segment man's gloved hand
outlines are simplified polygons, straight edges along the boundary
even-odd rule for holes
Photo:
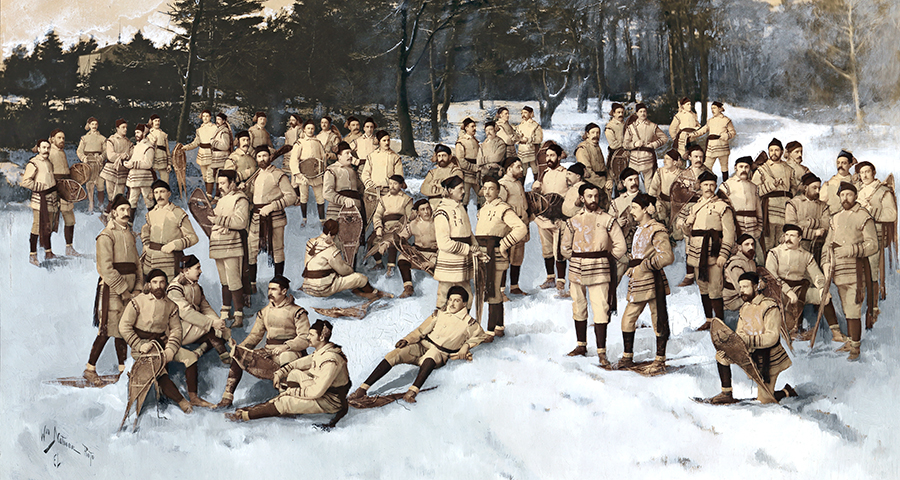
[[[408,346],[408,341],[404,339],[400,339],[395,345],[395,348],[403,348],[407,346]]]

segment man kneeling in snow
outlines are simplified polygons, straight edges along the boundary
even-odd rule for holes
[[[371,386],[389,372],[394,365],[400,363],[419,365],[419,372],[413,384],[402,398],[409,403],[415,403],[417,394],[431,372],[450,360],[461,359],[471,360],[470,349],[487,340],[488,336],[477,321],[468,315],[466,307],[469,295],[462,286],[452,286],[448,292],[445,310],[437,310],[417,328],[396,343],[394,350],[388,353],[366,380],[347,400],[354,401],[363,399]]]
[[[747,348],[753,362],[768,390],[773,391],[778,374],[790,367],[792,363],[786,352],[780,343],[780,327],[782,320],[782,315],[776,302],[758,292],[759,277],[756,272],[748,271],[739,276],[739,289],[744,303],[741,307],[735,332]],[[732,392],[730,364],[735,363],[721,350],[717,350],[716,356],[718,371],[722,387],[721,393],[707,400],[708,403],[717,404],[735,403]],[[776,402],[786,397],[797,396],[796,391],[787,383],[783,389],[773,393]],[[764,403],[771,403],[771,398],[766,394],[765,399],[761,385],[758,399]]]
[[[283,392],[268,402],[249,407],[238,409],[232,414],[225,414],[230,419],[239,421],[283,415],[337,413],[334,423],[347,412],[346,396],[351,386],[347,364],[347,359],[340,346],[330,342],[333,327],[329,321],[318,320],[310,328],[307,336],[309,343],[316,351],[311,355],[297,359],[285,365],[275,372],[273,379],[274,386]]]

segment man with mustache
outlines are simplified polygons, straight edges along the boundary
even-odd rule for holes
[[[144,271],[148,271],[157,268],[163,270],[167,276],[174,278],[179,271],[178,266],[183,256],[183,251],[198,243],[199,239],[194,230],[187,214],[180,208],[170,202],[171,192],[169,183],[158,179],[150,186],[156,203],[153,209],[147,212],[146,221],[141,230],[141,240],[144,251]]]
[[[707,134],[707,147],[705,153],[705,166],[711,171],[717,159],[719,160],[721,170],[724,182],[729,178],[728,171],[729,170],[728,159],[730,155],[730,140],[736,137],[736,133],[732,121],[723,114],[724,110],[724,106],[720,101],[716,101],[711,104],[710,109],[713,115],[707,120],[707,124],[689,135],[688,140],[692,140]]]
[[[199,359],[208,349],[211,344],[219,354],[219,359],[230,365],[231,358],[223,339],[230,339],[230,331],[209,304],[198,281],[202,272],[199,260],[195,255],[186,255],[180,267],[180,272],[166,288],[166,296],[177,305],[182,327],[182,338],[181,345],[173,360],[184,364],[189,403],[194,407],[198,406],[210,408],[215,406],[201,398],[198,393],[198,367]],[[185,346],[196,343],[200,346],[191,350]]]
[[[50,135],[50,150],[47,158],[48,158],[53,167],[53,175],[56,181],[68,178],[71,178],[68,162],[64,148],[65,146],[65,134],[59,129],[54,129]],[[74,213],[74,203],[68,201],[59,197],[59,211],[64,221],[64,234],[66,245],[66,256],[81,256],[73,247],[74,231],[76,221]]]
[[[40,139],[35,146],[36,156],[27,162],[20,184],[24,188],[32,190],[30,206],[33,211],[33,221],[29,239],[30,250],[29,262],[38,267],[37,253],[38,239],[45,252],[45,261],[55,258],[51,244],[51,234],[58,229],[59,205],[59,200],[55,178],[53,174],[53,166],[49,159],[50,143],[47,139]]]
[[[259,111],[254,114],[252,118],[253,125],[247,129],[250,136],[250,147],[255,151],[260,147],[266,147],[269,151],[270,155],[273,155],[275,151],[271,136],[266,129],[267,121],[267,116],[265,112]]]
[[[530,232],[527,228],[533,217],[529,210],[524,187],[521,180],[524,175],[524,169],[518,157],[509,157],[503,162],[504,174],[499,180],[500,188],[499,198],[510,206],[526,226],[526,234],[518,243],[510,248],[509,253],[510,268],[509,273],[510,294],[527,295],[519,286],[521,268],[524,258],[525,246],[530,239]]]
[[[316,139],[321,143],[325,151],[325,159],[328,165],[333,164],[336,159],[338,145],[342,140],[340,133],[334,125],[331,116],[323,116],[320,120],[320,132],[316,135]]]
[[[202,124],[197,128],[194,140],[183,148],[185,152],[199,147],[196,162],[200,169],[201,175],[205,183],[207,195],[212,196],[216,180],[215,169],[210,167],[213,162],[213,148],[212,143],[213,137],[219,133],[219,128],[212,121],[212,113],[208,110],[203,110],[200,115]]]
[[[743,304],[738,287],[740,276],[746,272],[757,272],[757,264],[755,260],[756,252],[756,239],[745,233],[738,236],[736,242],[737,250],[729,259],[724,268],[723,299],[725,311],[725,316],[722,320],[726,322],[729,326],[733,326],[737,319],[736,313]]]
[[[105,145],[107,161],[103,166],[99,177],[104,180],[108,200],[111,201],[116,195],[125,194],[126,182],[129,170],[123,164],[130,156],[134,145],[127,136],[128,130],[128,124],[126,120],[119,118],[116,122],[116,132],[108,138]]]
[[[648,120],[648,110],[646,104],[640,103],[635,106],[635,116],[625,129],[623,145],[629,152],[629,167],[639,172],[643,178],[644,184],[649,183],[652,173],[657,169],[657,162],[656,149],[662,146],[668,141],[668,137],[662,131],[658,125]]]
[[[608,178],[606,163],[599,144],[600,134],[600,127],[594,123],[589,123],[585,128],[581,143],[576,147],[574,154],[577,162],[583,164],[586,168],[584,179],[599,186],[604,189],[607,193],[611,192],[613,187],[612,180]]]
[[[719,188],[719,193],[731,206],[733,210],[738,234],[747,233],[757,240],[762,232],[763,219],[762,202],[759,195],[757,185],[750,181],[750,172],[753,160],[749,155],[738,159],[735,163],[735,176],[723,182]]]
[[[868,257],[877,253],[879,246],[875,222],[869,212],[857,202],[857,189],[853,184],[843,182],[838,192],[841,202],[842,210],[832,215],[825,243],[826,247],[823,253],[822,268],[825,272],[834,271],[833,280],[838,289],[850,336],[848,360],[855,360],[859,358],[862,332],[861,321],[861,309],[863,300],[867,299],[867,324],[874,314],[878,292],[873,289],[871,270]]]
[[[506,158],[507,146],[503,139],[497,136],[497,124],[493,121],[489,121],[484,124],[485,140],[481,143],[480,153],[477,161],[481,177],[492,176],[499,179],[501,175],[502,163]]]
[[[147,135],[154,149],[153,169],[156,173],[157,179],[164,180],[168,185],[169,175],[172,170],[172,164],[168,141],[168,134],[161,129],[161,121],[160,116],[156,114],[152,114],[148,122],[149,132]]]
[[[676,149],[672,149],[667,152],[664,157],[664,166],[656,170],[647,187],[647,193],[657,199],[656,210],[656,218],[662,223],[671,231],[678,212],[671,212],[671,194],[672,186],[681,174],[684,169],[678,166],[681,156]],[[679,231],[677,236],[673,235],[674,240],[681,240],[681,235]]]
[[[626,241],[619,224],[613,216],[603,211],[599,206],[601,192],[600,187],[590,183],[584,183],[578,189],[584,207],[568,220],[562,231],[561,249],[563,257],[569,259],[570,290],[573,300],[573,316],[577,345],[567,356],[587,356],[587,341],[588,297],[593,314],[597,353],[601,367],[610,365],[606,357],[606,336],[610,310],[616,311],[615,277],[616,260],[626,255]]]
[[[615,151],[623,147],[625,125],[624,121],[625,113],[625,109],[623,105],[619,103],[612,103],[610,113],[610,119],[604,128],[604,133],[608,143],[608,157],[611,159]]]
[[[76,151],[77,157],[90,168],[90,176],[87,181],[85,187],[88,194],[89,204],[88,211],[93,213],[94,207],[94,191],[96,188],[97,194],[98,205],[102,211],[104,201],[105,187],[105,183],[99,176],[105,160],[103,156],[106,142],[106,137],[99,133],[99,123],[96,118],[90,117],[87,121],[85,129],[88,132],[82,136]]]
[[[247,182],[256,172],[259,168],[254,155],[255,152],[250,148],[250,137],[248,131],[241,131],[236,134],[235,138],[239,146],[230,154],[223,167],[224,170],[231,170],[236,172],[236,181],[240,184]],[[247,193],[252,194],[252,180],[250,185],[245,185],[244,189]],[[223,194],[219,192],[220,196]]]
[[[445,190],[445,195],[434,214],[435,235],[438,248],[434,276],[438,283],[436,307],[441,310],[445,306],[450,288],[458,286],[467,291],[467,302],[471,295],[471,281],[474,277],[474,261],[488,262],[488,256],[481,251],[472,229],[466,209],[462,203],[466,187],[462,179],[456,176],[450,176],[443,181],[442,185]]]
[[[536,179],[542,172],[538,171],[537,157],[536,156],[543,142],[543,131],[540,125],[534,119],[534,111],[532,107],[528,106],[523,106],[521,113],[522,122],[515,127],[516,137],[518,145],[518,156],[521,161],[526,172],[530,168]]]
[[[649,306],[652,324],[656,337],[656,355],[653,363],[643,371],[648,374],[657,374],[666,372],[666,348],[670,333],[666,297],[670,292],[664,268],[674,262],[674,256],[666,227],[652,218],[655,213],[655,199],[644,193],[638,193],[632,201],[631,212],[637,226],[633,240],[632,251],[626,274],[630,277],[627,297],[628,303],[622,316],[622,329],[624,349],[623,357],[617,364],[617,368],[629,368],[635,366],[633,361],[636,323],[645,306]]]
[[[801,247],[813,254],[813,258],[817,265],[821,265],[821,258],[824,242],[831,216],[828,206],[820,197],[821,180],[814,173],[810,172],[802,176],[800,191],[785,205],[785,221],[790,224],[797,225],[802,229],[801,242]]]
[[[635,197],[639,192],[639,172],[627,166],[622,172],[619,179],[624,185],[625,191],[619,194],[611,203],[608,213],[615,218],[624,236],[626,245],[626,252],[630,255],[633,242],[634,231],[637,226],[631,212],[631,203]],[[628,256],[623,256],[618,258],[616,269],[617,277],[615,281],[616,287],[627,269]]]
[[[441,144],[437,144],[434,149],[434,156],[432,160],[437,165],[428,171],[420,187],[420,193],[429,199],[433,211],[439,205],[443,196],[444,189],[442,183],[445,179],[451,176],[456,176],[462,179],[464,175],[461,169],[453,160],[451,149],[445,145]]]
[[[405,179],[400,175],[392,175],[389,180],[389,191],[380,197],[372,219],[373,229],[372,240],[377,242],[386,233],[397,232],[412,217],[414,199],[403,191],[406,187]],[[387,247],[387,267],[386,276],[391,277],[394,269],[398,251],[392,245]],[[375,263],[375,269],[382,269],[382,249],[373,256]]]
[[[687,158],[690,163],[687,168],[682,171],[676,181],[694,193],[693,197],[683,206],[679,212],[672,212],[670,221],[675,232],[672,237],[676,240],[680,240],[684,235],[681,229],[673,226],[679,221],[678,216],[681,216],[680,222],[684,220],[693,204],[700,200],[701,192],[699,178],[704,172],[713,173],[706,166],[704,162],[705,153],[702,147],[695,145],[688,148],[687,153]],[[687,265],[684,279],[679,283],[678,287],[685,287],[693,284],[695,280],[695,274],[693,266]]]
[[[786,164],[792,168],[794,182],[797,186],[797,190],[792,191],[792,195],[795,196],[800,192],[802,185],[801,186],[802,177],[806,174],[810,172],[809,168],[802,164],[803,160],[803,145],[796,141],[791,141],[786,144],[785,147],[784,159]]]
[[[466,194],[463,200],[463,205],[468,205],[470,196],[472,190],[477,196],[479,189],[478,182],[478,160],[482,154],[480,144],[475,136],[477,126],[475,121],[470,118],[466,118],[463,122],[455,147],[456,151],[456,158],[463,173],[463,178],[466,184]]]
[[[253,197],[253,207],[248,239],[250,279],[251,285],[255,287],[257,272],[257,261],[260,250],[265,251],[274,262],[275,276],[283,276],[285,265],[284,240],[284,230],[287,223],[285,208],[294,204],[297,198],[288,176],[280,169],[271,164],[271,155],[267,146],[258,146],[256,152],[256,160],[260,170],[254,182]],[[324,218],[324,209],[320,213]]]
[[[508,107],[500,107],[497,111],[496,116],[497,132],[497,136],[505,142],[506,146],[506,158],[517,157],[516,146],[518,142],[518,134],[515,129],[509,121],[510,117],[510,113]]]
[[[488,333],[498,337],[504,336],[504,280],[509,264],[509,250],[523,239],[527,232],[527,227],[510,205],[499,199],[500,187],[499,181],[493,177],[486,177],[483,181],[482,194],[486,201],[477,214],[478,220],[474,232],[478,243],[489,259],[486,267],[485,300],[488,304]]]
[[[678,110],[674,116],[670,124],[669,133],[673,139],[673,148],[682,156],[686,155],[688,140],[688,132],[682,133],[683,130],[689,129],[695,131],[700,128],[697,113],[692,111],[692,105],[693,103],[689,97],[683,97],[678,102]]]
[[[865,161],[856,165],[856,171],[859,177],[859,181],[856,185],[859,191],[858,200],[859,204],[868,210],[874,220],[879,243],[878,251],[873,255],[869,257],[872,273],[873,288],[875,292],[880,292],[879,298],[885,298],[885,287],[884,282],[885,265],[884,258],[886,249],[893,248],[896,258],[897,202],[893,187],[877,180],[875,167],[871,162]],[[872,320],[874,322],[880,312],[879,308],[875,306],[875,314]],[[867,321],[867,328],[873,327]]]
[[[820,305],[826,288],[824,275],[814,260],[812,254],[801,247],[802,228],[792,224],[787,224],[783,227],[784,237],[784,242],[768,252],[765,266],[767,270],[781,282],[783,304],[787,310],[789,304]],[[824,315],[832,333],[833,341],[840,342],[847,341],[841,333],[833,303],[829,299],[824,310]],[[801,328],[802,316],[798,320],[797,330]],[[808,340],[809,336],[799,338]],[[797,332],[788,332],[792,334]]]
[[[688,266],[694,267],[706,320],[699,330],[709,330],[712,318],[725,319],[723,295],[724,277],[724,267],[734,246],[736,228],[732,208],[715,194],[717,179],[715,175],[705,171],[700,177],[701,199],[691,207],[687,218],[678,220],[683,233],[690,236],[686,246]]]
[[[376,122],[371,117],[367,117],[363,124],[363,133],[357,138],[353,140],[347,140],[353,150],[354,156],[353,165],[359,169],[363,168],[366,162],[367,157],[379,147],[378,141],[375,135],[377,126]]]
[[[164,350],[165,364],[174,361],[181,346],[183,332],[177,305],[166,296],[165,291],[168,284],[168,279],[162,270],[154,269],[147,276],[146,281],[150,291],[135,296],[125,306],[119,326],[123,337],[131,348],[133,358],[137,359],[143,354],[151,353],[155,346]],[[165,370],[157,379],[160,392],[168,398],[176,402],[183,413],[190,413],[194,410],[191,402],[184,398]]]
[[[759,187],[759,194],[762,201],[763,220],[761,242],[763,255],[778,245],[782,227],[785,222],[784,215],[786,204],[797,187],[792,168],[782,161],[783,146],[778,139],[773,138],[768,147],[768,160],[759,167],[752,176],[751,181]]]
[[[129,200],[132,210],[132,221],[137,209],[138,200],[141,196],[148,211],[152,210],[155,204],[151,187],[154,181],[152,170],[155,148],[147,136],[148,128],[145,124],[138,124],[135,129],[135,138],[137,142],[129,159],[122,164],[129,169],[126,185],[129,190]]]
[[[353,159],[351,146],[346,141],[342,141],[338,145],[336,162],[326,168],[323,178],[323,196],[329,202],[326,211],[326,219],[337,219],[343,207],[355,206],[361,214],[364,213],[361,193],[362,185],[357,173],[352,164]],[[367,216],[363,214],[363,222]],[[362,229],[365,230],[365,224]]]
[[[254,360],[258,358],[267,360],[280,367],[306,355],[309,342],[310,323],[305,309],[295,304],[293,296],[289,295],[290,281],[281,275],[274,277],[268,284],[267,296],[268,304],[257,313],[252,330],[238,347],[245,349],[241,355],[232,360],[224,392],[217,408],[231,407],[234,399],[234,393],[247,365],[255,364]],[[257,378],[273,381],[275,372],[262,372],[258,371],[252,375],[262,374]],[[264,337],[266,341],[262,348],[256,348]]]
[[[560,255],[557,247],[560,228],[556,220],[548,218],[544,215],[540,215],[535,219],[538,229],[547,277],[544,283],[539,286],[543,289],[549,289],[555,285],[560,296],[564,298],[568,296],[565,287],[565,279],[566,261]],[[547,168],[532,185],[532,191],[546,195],[553,193],[566,198],[569,187],[566,168],[560,165],[560,161],[564,154],[563,148],[556,144],[551,144],[546,151]],[[523,160],[523,170],[527,168]],[[556,268],[554,275],[554,264]]]
[[[834,215],[842,210],[841,200],[838,191],[843,182],[854,184],[858,181],[857,175],[851,175],[850,168],[858,162],[852,153],[846,150],[841,150],[835,161],[837,172],[832,178],[822,183],[820,194],[820,199],[828,205],[830,214]]]
[[[745,344],[759,372],[771,392],[774,388],[778,375],[791,366],[792,362],[780,342],[779,330],[781,322],[781,313],[776,302],[758,292],[759,278],[757,272],[746,272],[739,278],[739,287],[744,304],[740,310],[736,333]],[[715,356],[722,389],[721,393],[704,401],[711,404],[730,404],[735,402],[732,391],[732,380],[730,366],[732,362],[723,351],[717,351]],[[785,384],[784,388],[773,393],[776,403],[784,398],[797,396],[796,392],[789,384]],[[763,401],[761,392],[758,399]]]
[[[209,242],[209,258],[215,260],[221,286],[222,298],[221,316],[223,320],[232,315],[232,305],[234,322],[231,328],[239,328],[243,326],[244,288],[244,267],[248,250],[247,241],[248,234],[247,229],[250,222],[250,201],[244,193],[237,189],[236,172],[222,169],[218,173],[218,186],[221,197],[215,207],[212,227]],[[252,279],[255,287],[255,275]]]

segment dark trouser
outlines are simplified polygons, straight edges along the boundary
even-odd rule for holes
[[[89,357],[88,364],[95,366],[109,337],[110,336],[98,334],[92,346]],[[119,365],[124,365],[125,363],[127,352],[127,344],[123,338],[114,338],[114,344]]]

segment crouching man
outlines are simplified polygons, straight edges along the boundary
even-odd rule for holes
[[[748,271],[739,277],[739,289],[744,303],[741,307],[735,333],[743,342],[755,368],[765,385],[765,390],[760,384],[758,399],[764,403],[773,403],[769,392],[772,392],[778,375],[793,364],[781,344],[779,327],[782,321],[782,315],[776,302],[758,292],[759,277],[756,272]],[[736,362],[725,351],[717,349],[716,356],[718,372],[722,387],[721,393],[706,400],[706,403],[723,404],[736,403],[732,393],[731,372],[730,365]],[[786,397],[797,396],[796,392],[788,383],[782,390],[774,391],[774,403]]]
[[[293,361],[277,370],[274,375],[273,385],[282,392],[270,401],[249,407],[238,409],[232,414],[225,414],[228,418],[237,421],[244,421],[260,418],[285,415],[337,413],[332,425],[347,413],[348,406],[346,397],[352,384],[349,377],[347,359],[340,346],[330,342],[332,331],[332,323],[318,319],[310,328],[307,338],[310,344],[315,350],[313,354]]]
[[[437,310],[417,328],[396,343],[395,349],[388,353],[366,380],[347,400],[357,401],[366,397],[368,389],[390,371],[392,367],[399,363],[419,365],[419,372],[413,384],[402,398],[409,403],[415,403],[417,394],[431,372],[450,360],[461,359],[471,360],[471,349],[487,340],[488,336],[477,321],[467,314],[468,292],[461,286],[456,285],[449,288],[445,310]]]

